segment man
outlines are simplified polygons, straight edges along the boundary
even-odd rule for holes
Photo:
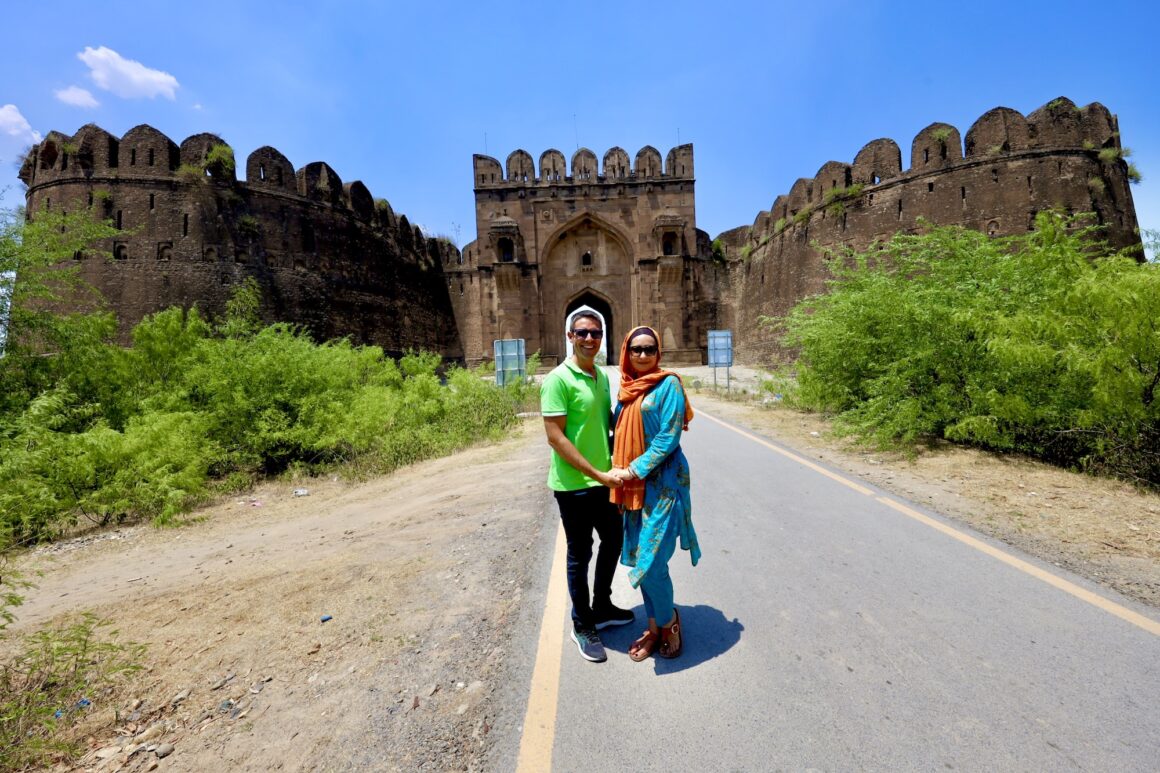
[[[608,375],[594,363],[603,339],[602,321],[594,312],[580,311],[572,318],[567,336],[573,347],[573,354],[547,375],[541,387],[541,411],[552,455],[548,481],[558,503],[567,545],[567,580],[572,603],[573,638],[582,657],[595,663],[607,660],[597,629],[630,623],[634,618],[633,612],[615,607],[611,601],[611,585],[623,541],[622,519],[617,507],[610,502],[607,487],[620,487],[620,480],[608,474],[611,467],[609,440],[611,401]],[[600,538],[591,602],[588,584],[588,567],[591,559],[593,529]]]

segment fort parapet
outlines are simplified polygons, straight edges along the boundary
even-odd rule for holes
[[[251,276],[261,285],[264,318],[300,324],[321,340],[347,336],[357,343],[375,343],[394,355],[411,348],[429,349],[458,360],[463,355],[441,267],[459,252],[445,241],[429,239],[383,199],[375,200],[362,182],[345,183],[327,163],[312,162],[297,170],[275,147],[260,147],[246,158],[243,182],[236,179],[232,150],[215,134],[196,134],[178,144],[149,125],[136,126],[119,139],[91,123],[70,137],[54,131],[31,149],[19,173],[27,187],[27,210],[33,218],[42,209],[77,211],[90,207],[125,234],[100,247],[114,255],[110,262],[78,255],[82,276],[101,291],[118,315],[122,336],[146,315],[171,305],[197,305],[212,314],[222,312],[235,284]]]
[[[722,289],[721,323],[736,330],[737,357],[746,362],[768,362],[779,358],[776,336],[758,322],[761,316],[784,316],[799,299],[824,291],[827,275],[824,250],[846,246],[861,250],[900,231],[914,232],[919,217],[936,225],[958,225],[994,235],[1009,235],[1030,230],[1037,212],[1054,207],[1069,213],[1092,212],[1105,229],[1104,237],[1115,248],[1141,243],[1116,118],[1101,104],[1093,103],[1081,108],[1062,96],[1026,116],[1002,106],[985,113],[967,130],[964,140],[955,126],[935,122],[916,134],[910,145],[909,168],[903,168],[901,148],[891,139],[877,139],[864,146],[851,163],[829,161],[811,178],[799,179],[748,227],[733,228],[718,237],[727,248],[730,268],[729,289]]]

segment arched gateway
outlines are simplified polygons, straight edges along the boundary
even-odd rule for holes
[[[692,145],[682,145],[670,151],[662,173],[657,152],[637,156],[637,168],[629,169],[625,152],[605,156],[605,169],[596,170],[595,156],[585,155],[585,169],[564,170],[561,153],[549,150],[540,156],[542,168],[536,177],[527,152],[517,151],[509,157],[523,160],[516,170],[509,162],[508,174],[496,159],[480,155],[474,157],[477,238],[463,248],[462,260],[444,266],[467,361],[472,365],[490,357],[494,338],[524,337],[528,352],[540,351],[544,366],[556,365],[569,352],[560,331],[569,314],[580,306],[589,306],[605,317],[608,352],[614,359],[624,331],[634,324],[651,324],[664,331],[667,362],[702,363],[709,329],[715,326],[716,298],[706,295],[714,285],[708,235],[696,229]]]

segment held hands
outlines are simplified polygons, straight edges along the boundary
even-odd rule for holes
[[[617,486],[622,485],[623,483],[634,479],[635,477],[629,469],[625,468],[613,468],[609,473],[609,475],[618,481]]]
[[[615,470],[608,472],[600,472],[597,478],[601,484],[611,489],[620,488],[623,482],[622,479],[614,475]]]

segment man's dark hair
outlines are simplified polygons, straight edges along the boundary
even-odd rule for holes
[[[576,321],[582,318],[587,318],[595,321],[603,330],[603,323],[599,316],[595,312],[589,311],[580,311],[575,313],[570,322],[570,328],[574,328]]]

